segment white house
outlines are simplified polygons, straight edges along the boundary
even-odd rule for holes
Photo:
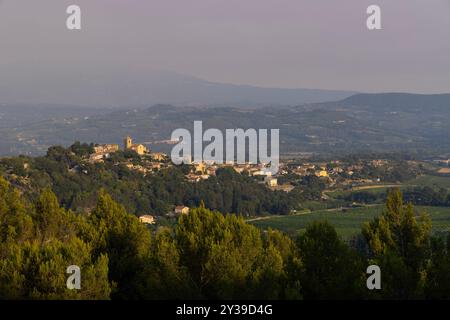
[[[144,223],[145,224],[155,224],[156,222],[154,217],[150,215],[144,215],[139,217],[140,222]]]

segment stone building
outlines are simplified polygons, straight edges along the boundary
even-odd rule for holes
[[[131,137],[129,136],[128,136],[124,138],[124,150],[131,150],[136,152],[137,154],[142,155],[148,153],[148,148],[141,144],[133,144],[133,141]]]

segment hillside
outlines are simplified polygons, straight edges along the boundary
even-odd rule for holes
[[[421,109],[446,111],[450,106],[450,94],[429,94],[431,95],[421,94],[395,93],[383,93],[379,94],[359,94],[353,95],[343,100],[342,102],[349,105],[360,106],[366,106],[371,108],[384,109],[389,109],[393,108],[398,109],[404,109],[407,111],[413,109]]]
[[[172,131],[177,128],[186,128],[192,130],[194,120],[203,120],[205,130],[211,127],[220,129],[231,128],[280,128],[281,153],[313,152],[333,154],[342,153],[404,151],[415,152],[450,153],[450,95],[378,94],[380,95],[356,95],[341,101],[325,103],[307,104],[295,107],[266,107],[255,110],[227,107],[210,108],[206,107],[178,107],[163,105],[131,110],[121,110],[93,116],[88,118],[55,119],[19,126],[14,129],[0,129],[3,139],[0,143],[0,154],[32,153],[37,154],[44,152],[48,146],[58,144],[69,145],[76,140],[101,143],[112,142],[119,143],[125,135],[132,135],[138,141],[149,144],[153,148],[167,150],[169,146],[154,144],[154,142],[169,139]]]

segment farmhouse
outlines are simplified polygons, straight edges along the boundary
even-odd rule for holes
[[[156,223],[155,218],[153,216],[149,215],[144,215],[139,217],[140,222],[144,223],[145,224],[150,224],[152,225]]]
[[[180,215],[188,214],[189,212],[189,208],[185,206],[176,206],[175,209],[175,214]]]
[[[266,184],[270,187],[276,187],[278,184],[277,179],[270,176],[266,176],[264,180]]]

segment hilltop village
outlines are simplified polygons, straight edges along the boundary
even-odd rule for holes
[[[186,175],[187,180],[193,183],[205,180],[212,176],[215,176],[218,168],[225,167],[232,167],[238,173],[243,173],[252,176],[261,178],[260,180],[269,186],[274,188],[278,186],[276,177],[274,177],[264,164],[253,164],[249,163],[243,164],[236,164],[233,162],[228,162],[224,164],[217,164],[211,161],[196,163],[190,163],[191,170]],[[159,152],[152,152],[149,148],[142,144],[134,144],[131,136],[125,136],[123,143],[123,152],[134,153],[134,156],[128,157],[126,165],[129,169],[141,172],[145,175],[150,174],[164,168],[170,167],[173,165],[167,154]],[[88,160],[91,163],[99,163],[111,158],[117,152],[121,150],[119,144],[97,144],[93,146],[93,152],[89,155]]]

